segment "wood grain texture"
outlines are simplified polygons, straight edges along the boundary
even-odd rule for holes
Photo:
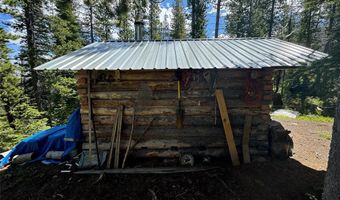
[[[217,89],[215,94],[217,99],[218,105],[220,112],[221,117],[227,142],[230,155],[232,160],[232,164],[235,166],[239,166],[241,164],[240,163],[237,150],[236,147],[232,130],[228,115],[228,112],[226,104],[224,97],[223,91],[219,89]]]
[[[182,83],[182,93],[181,104],[184,110],[184,128],[179,130],[176,127],[177,84],[174,70],[143,70],[139,71],[97,71],[92,73],[89,79],[87,71],[79,71],[76,76],[81,109],[81,116],[83,132],[85,142],[94,141],[89,138],[89,115],[88,102],[90,96],[92,103],[94,120],[93,120],[100,143],[110,143],[112,129],[118,106],[123,104],[124,108],[122,120],[122,130],[121,141],[123,146],[128,141],[135,105],[135,128],[133,140],[139,137],[152,118],[154,119],[152,125],[144,137],[142,142],[143,146],[138,146],[138,151],[134,151],[134,155],[144,151],[139,155],[165,155],[169,148],[175,147],[181,150],[195,148],[203,148],[208,150],[212,148],[226,151],[226,144],[223,125],[214,92],[211,88],[211,80],[203,75],[208,72],[214,72],[214,70],[191,70],[193,75],[188,82],[188,84]],[[249,151],[252,156],[260,151],[263,156],[268,146],[268,129],[270,106],[272,99],[272,70],[229,69],[227,70],[217,70],[216,87],[222,90],[227,103],[229,120],[237,148],[242,149],[242,142],[245,126],[245,116],[249,114],[252,118],[249,142]],[[251,73],[259,87],[261,99],[253,102],[245,100],[246,85]],[[146,87],[149,93],[147,98],[140,97]],[[149,142],[155,140],[162,142],[157,143]],[[164,153],[155,153],[157,149]],[[89,149],[88,144],[83,147]],[[87,84],[91,83],[90,89]],[[172,141],[168,143],[163,140]]]
[[[249,146],[250,136],[252,121],[252,117],[251,115],[247,115],[245,116],[244,129],[242,141],[242,149],[243,159],[244,163],[250,163],[250,159]]]

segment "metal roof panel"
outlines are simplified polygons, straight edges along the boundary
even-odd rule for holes
[[[277,39],[263,38],[242,38],[240,39],[210,39],[188,40],[147,41],[136,42],[127,41],[99,42],[91,44],[73,52],[50,61],[35,68],[37,70],[52,70],[56,69],[63,70],[120,70],[163,69],[198,69],[221,68],[253,68],[276,67],[287,67],[299,65],[307,65],[328,56],[327,54],[299,45]]]

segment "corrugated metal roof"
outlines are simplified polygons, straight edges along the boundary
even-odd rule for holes
[[[287,67],[307,65],[314,61],[319,60],[327,56],[327,54],[308,48],[298,45],[277,39],[254,38],[252,39],[243,39],[183,40],[161,41],[150,41],[128,42],[119,41],[109,42],[98,42],[84,47],[71,53],[55,59],[35,68],[37,70],[52,70],[56,69],[61,70],[127,70],[131,69],[135,70],[144,69],[180,69],[239,68]]]

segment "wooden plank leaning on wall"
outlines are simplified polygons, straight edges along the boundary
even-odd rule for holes
[[[229,151],[231,158],[233,166],[238,166],[241,164],[240,163],[237,150],[236,147],[232,130],[228,115],[228,112],[226,104],[224,97],[223,90],[217,89],[215,93],[219,108],[222,121],[227,142]]]

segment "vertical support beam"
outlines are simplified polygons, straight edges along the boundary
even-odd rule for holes
[[[247,115],[246,114],[245,119],[242,142],[242,147],[243,159],[244,163],[250,163],[249,143],[251,128],[252,121],[252,117],[251,115]]]
[[[241,164],[240,163],[237,150],[236,147],[233,134],[228,114],[228,112],[224,97],[223,90],[219,89],[217,89],[215,93],[219,108],[222,121],[227,142],[229,151],[231,158],[233,166],[238,166]]]
[[[91,161],[92,157],[92,122],[92,113],[91,96],[91,71],[88,71],[87,82],[87,88],[88,106],[88,110],[89,128],[88,134],[89,140],[88,142],[89,146],[89,158]]]

